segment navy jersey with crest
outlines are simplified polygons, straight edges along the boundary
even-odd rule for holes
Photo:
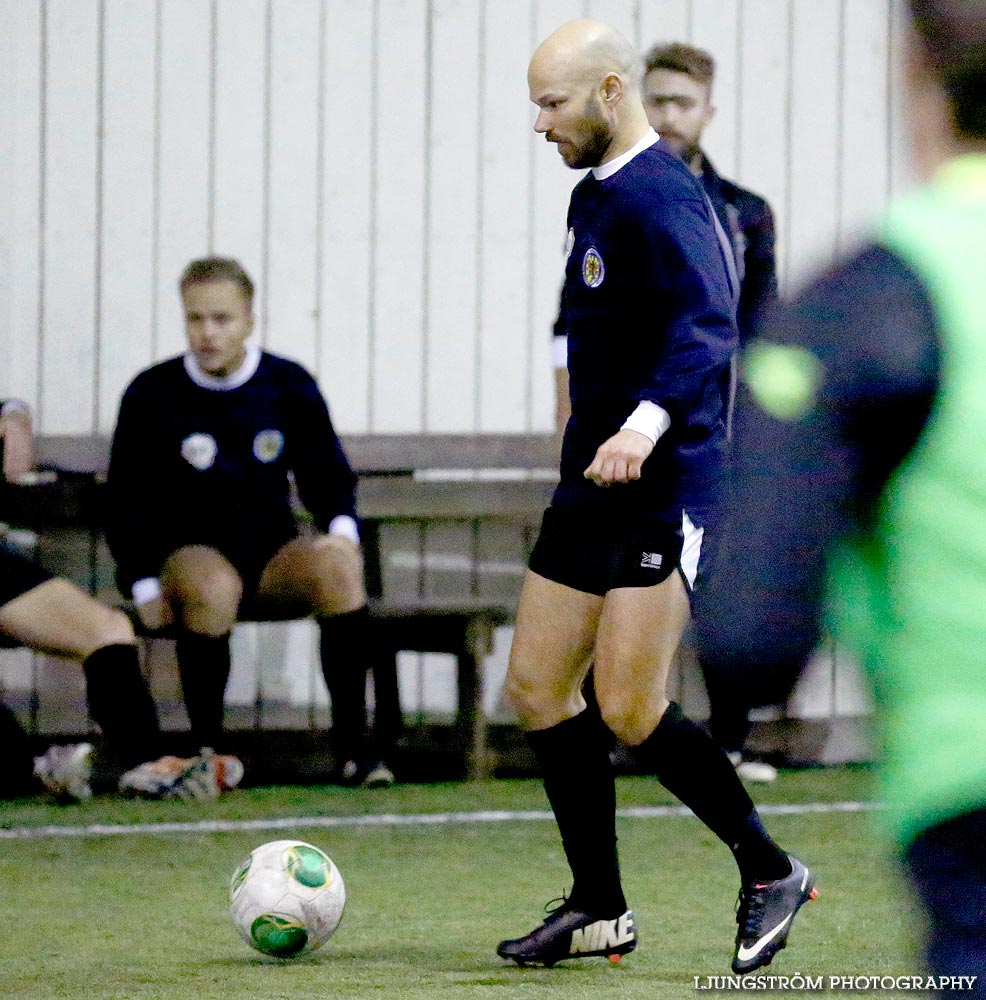
[[[611,175],[600,180],[591,171],[574,189],[568,214],[569,244],[563,299],[572,410],[563,443],[561,480],[553,501],[558,506],[590,506],[612,515],[622,511],[639,516],[655,515],[680,521],[680,509],[707,509],[713,502],[723,468],[730,359],[736,348],[735,296],[710,206],[695,178],[675,155],[654,144],[640,152]],[[666,410],[672,423],[645,462],[641,480],[603,490],[582,476],[598,449],[645,399]]]
[[[321,532],[336,515],[355,516],[355,478],[332,425],[326,403],[313,377],[299,364],[269,353],[253,351],[244,364],[257,367],[244,381],[233,378],[228,386],[216,379],[194,380],[184,355],[167,360],[142,371],[124,392],[112,445],[109,475],[110,512],[107,539],[117,564],[118,584],[126,593],[136,579],[158,576],[164,560],[176,549],[188,544],[205,544],[219,549],[237,564],[239,556],[261,567],[282,544],[298,534],[292,506],[289,473],[293,473],[300,498]]]

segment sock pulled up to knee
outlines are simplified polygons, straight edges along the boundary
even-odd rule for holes
[[[102,731],[106,741],[106,749],[125,769],[160,756],[160,734],[155,704],[141,669],[138,647],[131,644],[110,644],[95,650],[83,662],[89,712]]]
[[[207,746],[218,750],[223,738],[224,698],[231,668],[230,633],[214,637],[185,631],[176,641],[176,655],[186,710],[189,717],[192,741],[196,750]]]
[[[615,825],[615,783],[609,756],[611,737],[596,714],[584,712],[547,729],[528,732],[527,738],[540,766],[546,791],[558,824],[566,857],[573,875],[573,887],[569,898],[573,906],[608,916],[619,915],[627,909],[620,878]]]
[[[320,638],[320,659],[322,671],[331,701],[333,754],[339,767],[350,760],[360,761],[370,751],[367,721],[366,686],[368,668],[371,659],[369,610],[366,605],[354,611],[319,618]]]
[[[743,882],[770,881],[791,873],[786,854],[769,837],[751,800],[728,757],[703,727],[687,718],[677,703],[671,702],[654,731],[639,745],[631,748],[631,752],[644,769],[651,773],[729,847],[737,861]]]

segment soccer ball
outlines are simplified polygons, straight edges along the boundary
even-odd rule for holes
[[[230,912],[236,928],[245,941],[260,952],[281,958],[291,957],[315,950],[333,935],[342,918],[346,897],[342,876],[329,856],[311,844],[294,840],[281,840],[266,843],[256,848],[234,873],[230,885]]]

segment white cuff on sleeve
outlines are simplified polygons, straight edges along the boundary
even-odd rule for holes
[[[159,578],[142,578],[134,582],[131,589],[133,600],[138,605],[143,605],[157,598],[161,595],[161,588]]]
[[[361,544],[357,524],[354,518],[348,515],[337,515],[331,521],[328,528],[328,534],[333,535],[340,535],[347,538],[357,545]]]
[[[567,356],[567,336],[560,336],[556,335],[552,337],[552,359],[554,368],[566,368],[568,359]]]
[[[638,432],[649,438],[653,444],[668,430],[671,424],[671,419],[667,411],[652,401],[644,400],[638,404],[636,408],[623,424],[621,429],[630,429]]]

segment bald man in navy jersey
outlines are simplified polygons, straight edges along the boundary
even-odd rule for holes
[[[536,49],[528,70],[530,99],[539,108],[534,129],[555,145],[568,167],[591,170],[571,194],[563,297],[572,411],[563,439],[560,482],[543,520],[522,591],[506,686],[537,757],[573,875],[572,892],[541,926],[522,937],[501,942],[497,953],[520,964],[550,965],[567,958],[601,956],[617,959],[637,947],[637,929],[623,893],[616,848],[615,793],[606,727],[630,748],[640,765],[682,800],[732,851],[740,869],[741,895],[733,970],[742,973],[763,967],[784,944],[794,915],[814,891],[811,873],[772,842],[725,753],[664,694],[670,664],[690,614],[690,593],[701,573],[723,462],[730,361],[736,348],[735,273],[708,200],[680,157],[660,146],[641,104],[639,62],[631,43],[605,24],[582,20],[563,25]],[[601,719],[586,711],[580,688],[591,660]]]

